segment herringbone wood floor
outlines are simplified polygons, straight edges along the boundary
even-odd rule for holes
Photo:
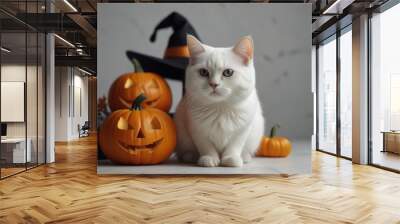
[[[7,179],[0,181],[0,223],[153,223],[374,223],[400,223],[400,175],[375,168],[366,166],[353,165],[348,161],[320,153],[313,153],[313,175],[277,176],[101,176],[96,175],[96,146],[94,138],[86,138],[80,141],[57,145],[56,163],[40,167]]]

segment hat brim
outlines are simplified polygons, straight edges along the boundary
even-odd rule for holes
[[[127,51],[126,53],[127,57],[131,60],[134,58],[139,61],[144,71],[149,72],[153,72],[158,74],[166,78],[178,80],[184,80],[185,70],[188,64],[189,59],[185,58],[170,59],[166,59],[158,58],[153,56],[147,55],[132,51]]]

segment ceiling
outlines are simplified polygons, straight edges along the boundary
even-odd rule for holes
[[[48,32],[54,32],[62,38],[55,38],[56,50],[56,64],[61,65],[82,66],[94,71],[96,70],[97,14],[97,3],[144,2],[170,2],[172,1],[157,0],[153,1],[145,0],[59,0],[47,0],[49,3],[46,8],[45,0],[36,0],[32,1],[20,0],[1,0],[0,5],[0,24],[2,32],[7,34],[2,35],[3,41],[3,45],[15,49],[14,54],[24,53],[25,39],[22,34],[17,34],[29,27],[31,31]],[[311,21],[313,26],[313,39],[317,39],[325,33],[331,27],[340,19],[350,14],[354,15],[366,9],[375,7],[385,2],[387,0],[265,0],[253,0],[250,2],[292,3],[311,3],[313,11],[313,21]],[[34,43],[29,43],[27,48],[28,54],[35,48]],[[48,13],[51,7],[53,13]],[[70,44],[67,43],[61,39],[67,40]],[[175,0],[172,2],[180,2],[179,0]],[[191,2],[202,2],[200,0]],[[228,0],[225,2],[232,2],[232,0]],[[248,2],[250,1],[237,1],[240,2]],[[323,13],[329,10],[328,14]]]

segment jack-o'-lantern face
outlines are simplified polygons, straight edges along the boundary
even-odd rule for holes
[[[101,148],[106,156],[115,163],[139,165],[142,164],[157,164],[167,159],[175,148],[176,142],[176,133],[175,126],[171,118],[164,112],[154,108],[142,108],[138,106],[131,110],[129,109],[118,110],[114,112],[106,119],[101,128],[99,136],[99,140]]]
[[[142,93],[146,96],[146,100],[143,104],[143,107],[150,107],[157,108],[166,112],[168,112],[171,106],[172,101],[172,97],[170,89],[168,85],[164,79],[158,75],[153,73],[146,73],[143,72],[139,73],[130,73],[120,76],[112,85],[109,91],[109,104],[112,111],[120,109],[126,109],[130,108],[133,102],[137,96]]]

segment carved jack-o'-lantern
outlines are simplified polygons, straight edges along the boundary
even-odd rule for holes
[[[125,74],[116,79],[110,88],[108,97],[110,109],[113,111],[120,109],[127,109],[131,107],[132,103],[139,94],[144,93],[146,97],[143,107],[153,107],[168,112],[171,106],[172,98],[171,91],[167,83],[160,75],[153,73],[148,72],[144,72],[141,66],[137,60],[133,59],[132,63],[134,64],[135,68],[135,72]]]
[[[175,125],[169,115],[162,111],[154,108],[142,108],[142,105],[145,100],[145,96],[141,94],[135,99],[131,109],[124,109],[113,112],[104,122],[101,127],[99,135],[99,143],[102,150],[108,159],[116,163],[121,164],[141,165],[148,164],[157,164],[167,159],[173,151],[176,145],[176,130]]]

